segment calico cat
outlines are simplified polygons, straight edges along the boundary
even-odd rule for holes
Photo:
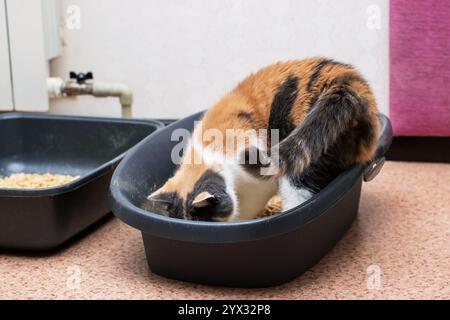
[[[279,193],[282,199],[283,211],[292,209],[319,192],[340,173],[355,164],[369,161],[373,156],[379,129],[376,101],[368,84],[358,71],[349,65],[325,58],[315,58],[275,63],[249,76],[205,113],[201,121],[195,128],[181,163],[174,175],[162,187],[151,194],[148,198],[155,211],[173,217],[205,221],[229,221],[254,219],[272,196]],[[214,144],[206,142],[205,135],[211,129],[225,137],[229,129],[238,130],[267,130],[268,140],[245,137],[245,146],[235,146],[230,149],[225,139]],[[267,151],[267,156],[258,156],[256,161],[250,162],[249,157],[255,151]],[[274,132],[278,134],[280,143],[274,144],[269,141]],[[271,175],[262,174],[261,169],[273,170]],[[191,161],[196,157],[202,161]]]

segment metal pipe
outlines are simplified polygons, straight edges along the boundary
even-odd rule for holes
[[[60,78],[47,78],[47,84],[48,92],[50,98],[55,98],[68,96],[91,95],[95,97],[118,97],[122,108],[122,117],[127,118],[131,118],[131,107],[133,103],[133,94],[130,88],[126,84],[112,83],[107,83],[92,81],[83,83],[79,83],[73,80],[65,81]]]

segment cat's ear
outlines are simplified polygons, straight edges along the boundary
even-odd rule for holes
[[[212,194],[206,191],[204,191],[197,195],[192,202],[192,206],[195,208],[203,208],[217,203],[217,198]]]
[[[147,201],[144,203],[145,209],[159,214],[169,216],[169,207],[172,203],[173,201],[173,197],[171,194],[167,193],[156,193],[152,194],[147,197]]]

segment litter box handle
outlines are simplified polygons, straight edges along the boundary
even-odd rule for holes
[[[383,157],[376,159],[369,164],[365,170],[363,176],[365,182],[367,182],[371,181],[378,175],[382,168],[385,162],[385,158],[383,155]]]
[[[371,181],[378,175],[382,168],[386,160],[385,155],[389,149],[392,142],[393,136],[393,132],[391,124],[389,118],[379,113],[378,117],[380,121],[380,135],[378,139],[378,143],[374,158],[372,160],[367,166],[364,171],[363,176],[365,182]]]

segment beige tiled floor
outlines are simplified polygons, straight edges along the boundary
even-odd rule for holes
[[[450,299],[450,165],[389,162],[375,180],[364,185],[359,215],[351,229],[335,248],[310,271],[290,283],[278,287],[262,289],[239,289],[211,287],[165,279],[148,271],[140,233],[114,218],[90,234],[51,256],[29,257],[0,253],[0,298],[7,299],[23,298],[28,299],[80,298],[85,299],[181,299],[185,298],[264,299],[276,298],[280,299],[407,298],[431,298]]]

